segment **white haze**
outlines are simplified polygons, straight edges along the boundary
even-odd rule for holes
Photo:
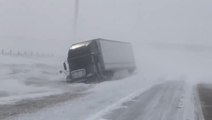
[[[124,41],[128,41],[133,43],[139,68],[143,73],[145,75],[154,75],[158,74],[166,76],[173,76],[199,79],[210,79],[210,74],[212,70],[211,48],[212,44],[211,40],[212,36],[212,1],[208,0],[124,0],[80,0],[79,22],[77,40],[73,40],[73,26],[74,0],[0,0],[0,48],[7,49],[35,51],[49,53],[54,53],[59,55],[66,56],[68,48],[71,44],[76,42],[100,37],[103,38]]]

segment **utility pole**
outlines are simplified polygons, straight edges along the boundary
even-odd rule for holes
[[[74,25],[73,34],[74,32],[73,37],[74,41],[78,41],[78,25],[79,11],[79,0],[75,0],[75,5],[74,18]]]

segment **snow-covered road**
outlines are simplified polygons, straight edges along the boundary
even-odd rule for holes
[[[113,111],[112,110],[110,114],[104,116],[102,119],[107,120],[183,120],[183,107],[181,104],[181,97],[184,93],[184,88],[183,83],[178,81],[179,82],[169,82],[162,84],[157,85],[152,88],[149,90],[131,100],[131,101],[124,102],[120,108]]]
[[[149,89],[153,86],[151,85],[158,84],[153,80],[146,80],[140,76],[136,75],[121,80],[107,81],[94,85],[93,87],[88,90],[84,91],[84,95],[81,97],[75,99],[71,99],[66,102],[61,103],[56,105],[52,105],[45,108],[43,108],[36,112],[32,113],[23,114],[12,116],[12,115],[6,120],[62,120],[85,120],[92,117],[94,115],[98,115],[100,111],[104,112],[106,107],[107,108],[112,106],[117,107],[123,102],[119,102],[125,100],[123,101],[129,100],[135,96],[140,94]]]
[[[97,85],[91,90],[87,91],[87,95],[69,101],[58,105],[45,108],[37,112],[33,113],[24,114],[8,118],[7,120],[195,120],[194,115],[194,101],[189,98],[193,98],[191,89],[187,86],[185,81],[167,81],[160,83],[149,84],[149,83],[144,84],[142,88],[138,89],[141,84],[136,86],[136,81],[128,81],[129,79],[123,80],[125,84],[120,85],[121,81],[111,81],[103,83]],[[126,89],[121,91],[117,91],[117,88],[120,88],[120,86],[126,87]],[[130,86],[134,84],[135,86],[134,88],[130,87],[128,89],[126,83],[130,84]]]

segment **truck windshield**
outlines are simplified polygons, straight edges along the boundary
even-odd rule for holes
[[[85,68],[90,65],[92,64],[92,59],[89,48],[87,47],[82,47],[82,48],[71,50],[69,52],[68,60],[70,67],[71,70],[75,70]]]

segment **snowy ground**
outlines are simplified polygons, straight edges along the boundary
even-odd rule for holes
[[[28,57],[6,56],[0,56],[1,59],[0,64],[0,105],[8,104],[12,104],[16,102],[18,102],[24,99],[29,99],[58,94],[62,94],[66,91],[71,91],[73,92],[80,91],[80,89],[86,89],[88,88],[84,85],[70,85],[65,83],[64,75],[58,73],[61,68],[63,59],[54,57],[39,58],[33,57]]]
[[[53,106],[44,108],[38,112],[10,117],[6,120],[60,120],[58,119],[67,120],[73,119],[76,120],[141,120],[138,118],[145,118],[145,120],[158,120],[159,117],[162,120],[170,120],[170,118],[177,120],[194,120],[194,100],[192,92],[192,88],[187,86],[188,85],[184,80],[176,81],[166,81],[156,82],[153,80],[148,82],[141,78],[137,76],[133,76],[123,80],[103,82],[87,91],[85,96],[82,96],[75,99],[70,99],[70,101]]]
[[[138,119],[152,114],[150,120],[156,120],[158,114],[169,114],[165,115],[167,119],[175,115],[174,119],[185,120],[195,120],[195,113],[201,113],[201,110],[195,107],[200,104],[198,100],[198,95],[196,95],[194,85],[203,80],[207,81],[211,79],[212,63],[212,59],[210,56],[211,51],[198,51],[191,49],[183,49],[177,45],[173,48],[165,47],[158,44],[149,44],[147,45],[142,45],[138,52],[136,52],[136,57],[138,69],[134,75],[120,80],[107,81],[97,84],[65,84],[64,76],[57,73],[61,68],[62,59],[54,58],[21,58],[1,56],[2,60],[0,63],[0,78],[1,82],[0,87],[0,117],[10,120],[71,120],[118,120],[122,118],[116,119],[113,114],[114,110],[118,114],[134,114],[133,110],[139,111],[143,111],[143,116],[137,115]],[[137,103],[135,98],[139,98],[138,105]],[[158,108],[159,113],[153,108]],[[145,110],[145,106],[150,109]],[[32,100],[25,102],[26,99]],[[3,111],[8,110],[7,114]],[[179,112],[173,112],[177,110]],[[130,115],[125,118],[132,116]]]
[[[120,99],[126,99],[126,96],[134,96],[134,94],[140,94],[144,91],[150,88],[152,85],[153,80],[146,81],[144,78],[137,76],[133,76],[122,80],[110,81],[104,82],[97,85],[93,88],[92,88],[85,92],[88,94],[84,96],[77,99],[71,100],[65,103],[52,107],[45,108],[35,113],[17,116],[8,119],[11,120],[42,120],[46,119],[53,120],[58,120],[62,118],[64,120],[68,120],[72,119],[77,120],[84,120],[89,118],[96,114],[100,111],[104,112],[105,107],[106,108],[112,104],[116,104],[120,103]]]

